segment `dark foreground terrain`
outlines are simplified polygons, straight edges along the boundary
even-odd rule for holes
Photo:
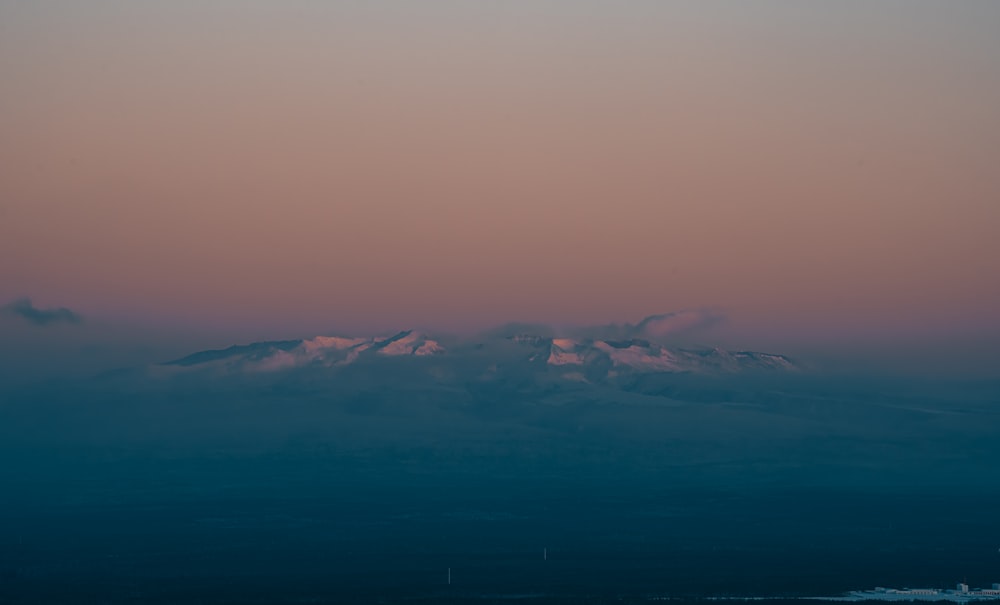
[[[66,465],[74,491],[47,501],[23,500],[7,507],[4,515],[0,598],[8,602],[152,603],[389,602],[530,599],[537,602],[562,602],[590,596],[596,599],[744,595],[771,596],[822,595],[878,585],[950,585],[962,578],[985,585],[1000,575],[998,520],[1000,493],[980,488],[937,490],[730,489],[637,485],[605,476],[591,486],[510,480],[498,485],[466,476],[396,476],[392,482],[374,483],[359,469],[331,473],[321,486],[313,484],[319,475],[296,469],[303,460],[198,461],[133,460],[117,461],[131,487],[103,484],[82,463]]]
[[[796,389],[768,392],[678,388],[672,399],[603,402],[550,393],[543,397],[458,401],[450,395],[368,395],[348,401],[329,400],[321,393],[255,387],[246,391],[50,388],[8,394],[0,415],[0,603],[630,603],[666,596],[681,601],[712,597],[831,595],[874,586],[950,586],[961,579],[980,586],[1000,580],[1000,432],[992,384],[961,391]]]

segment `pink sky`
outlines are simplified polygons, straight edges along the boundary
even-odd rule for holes
[[[581,323],[636,320],[653,312],[708,307],[722,309],[745,325],[780,326],[787,331],[945,332],[1000,320],[1000,3],[815,3],[740,3],[462,2],[326,4],[295,0],[289,2],[125,3],[95,2],[3,3],[0,18],[0,300],[32,295],[41,305],[69,306],[89,316],[143,318],[208,325],[309,329],[414,325],[466,329],[514,319]]]

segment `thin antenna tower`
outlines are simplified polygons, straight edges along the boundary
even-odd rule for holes
[[[545,548],[543,548],[543,560],[547,561],[547,547]]]
[[[450,586],[452,582],[451,581],[451,569],[449,566],[448,571],[448,585]]]

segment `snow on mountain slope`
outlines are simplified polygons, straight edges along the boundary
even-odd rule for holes
[[[311,339],[302,341],[301,346],[304,351],[313,352],[326,349],[341,350],[354,348],[369,341],[361,338],[349,338],[329,336],[318,336]]]
[[[339,368],[361,362],[376,363],[378,359],[441,357],[441,361],[434,370],[456,376],[462,373],[456,369],[472,359],[493,368],[488,374],[495,375],[500,367],[533,373],[544,372],[558,379],[593,382],[604,382],[631,375],[654,373],[728,374],[750,371],[795,371],[798,367],[787,358],[780,355],[744,351],[732,352],[719,349],[692,350],[672,348],[640,338],[622,340],[554,338],[526,334],[459,343],[453,351],[423,332],[406,330],[387,337],[359,337],[317,336],[306,340],[263,342],[198,353],[161,365],[161,368],[213,369],[228,373],[273,372],[302,367]]]
[[[594,339],[545,338],[523,334],[508,338],[512,342],[538,351],[530,359],[539,359],[544,356],[546,364],[552,371],[572,373],[578,377],[581,367],[589,370],[586,374],[593,378],[613,378],[622,374],[649,373],[734,373],[748,371],[773,370],[794,371],[799,368],[785,356],[744,351],[730,352],[720,349],[698,350],[674,349],[642,339],[633,339],[621,341]]]
[[[331,336],[319,336],[305,340],[266,342],[235,346],[225,349],[200,352],[162,365],[168,366],[205,369],[212,368],[243,372],[270,372],[310,365],[332,367],[352,364],[367,353],[385,356],[424,356],[445,353],[445,348],[441,344],[418,332],[405,331],[389,337],[355,338]]]
[[[583,365],[583,358],[577,353],[578,343],[570,339],[552,339],[550,347],[550,353],[547,360],[547,364],[556,366],[567,365]]]
[[[444,353],[445,349],[437,342],[420,333],[409,331],[404,331],[378,344],[378,353],[382,355],[394,356],[407,355],[424,356]]]
[[[676,356],[660,346],[643,341],[634,340],[623,343],[613,343],[605,341],[597,341],[593,345],[596,349],[605,353],[611,360],[614,367],[619,368],[623,367],[641,371],[668,372],[683,371],[683,365]]]

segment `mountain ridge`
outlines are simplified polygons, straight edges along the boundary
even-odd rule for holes
[[[231,374],[274,372],[304,367],[337,370],[360,363],[372,363],[389,358],[406,359],[428,358],[460,364],[467,361],[477,360],[491,368],[514,365],[559,376],[572,381],[601,382],[628,375],[689,373],[707,375],[734,374],[752,372],[799,372],[801,367],[785,355],[744,350],[730,351],[719,348],[694,348],[672,347],[647,338],[575,338],[523,333],[506,336],[481,336],[477,338],[455,339],[449,342],[416,330],[403,330],[389,336],[354,337],[321,335],[306,339],[263,341],[198,352],[157,365],[161,367],[188,370],[215,370]]]

